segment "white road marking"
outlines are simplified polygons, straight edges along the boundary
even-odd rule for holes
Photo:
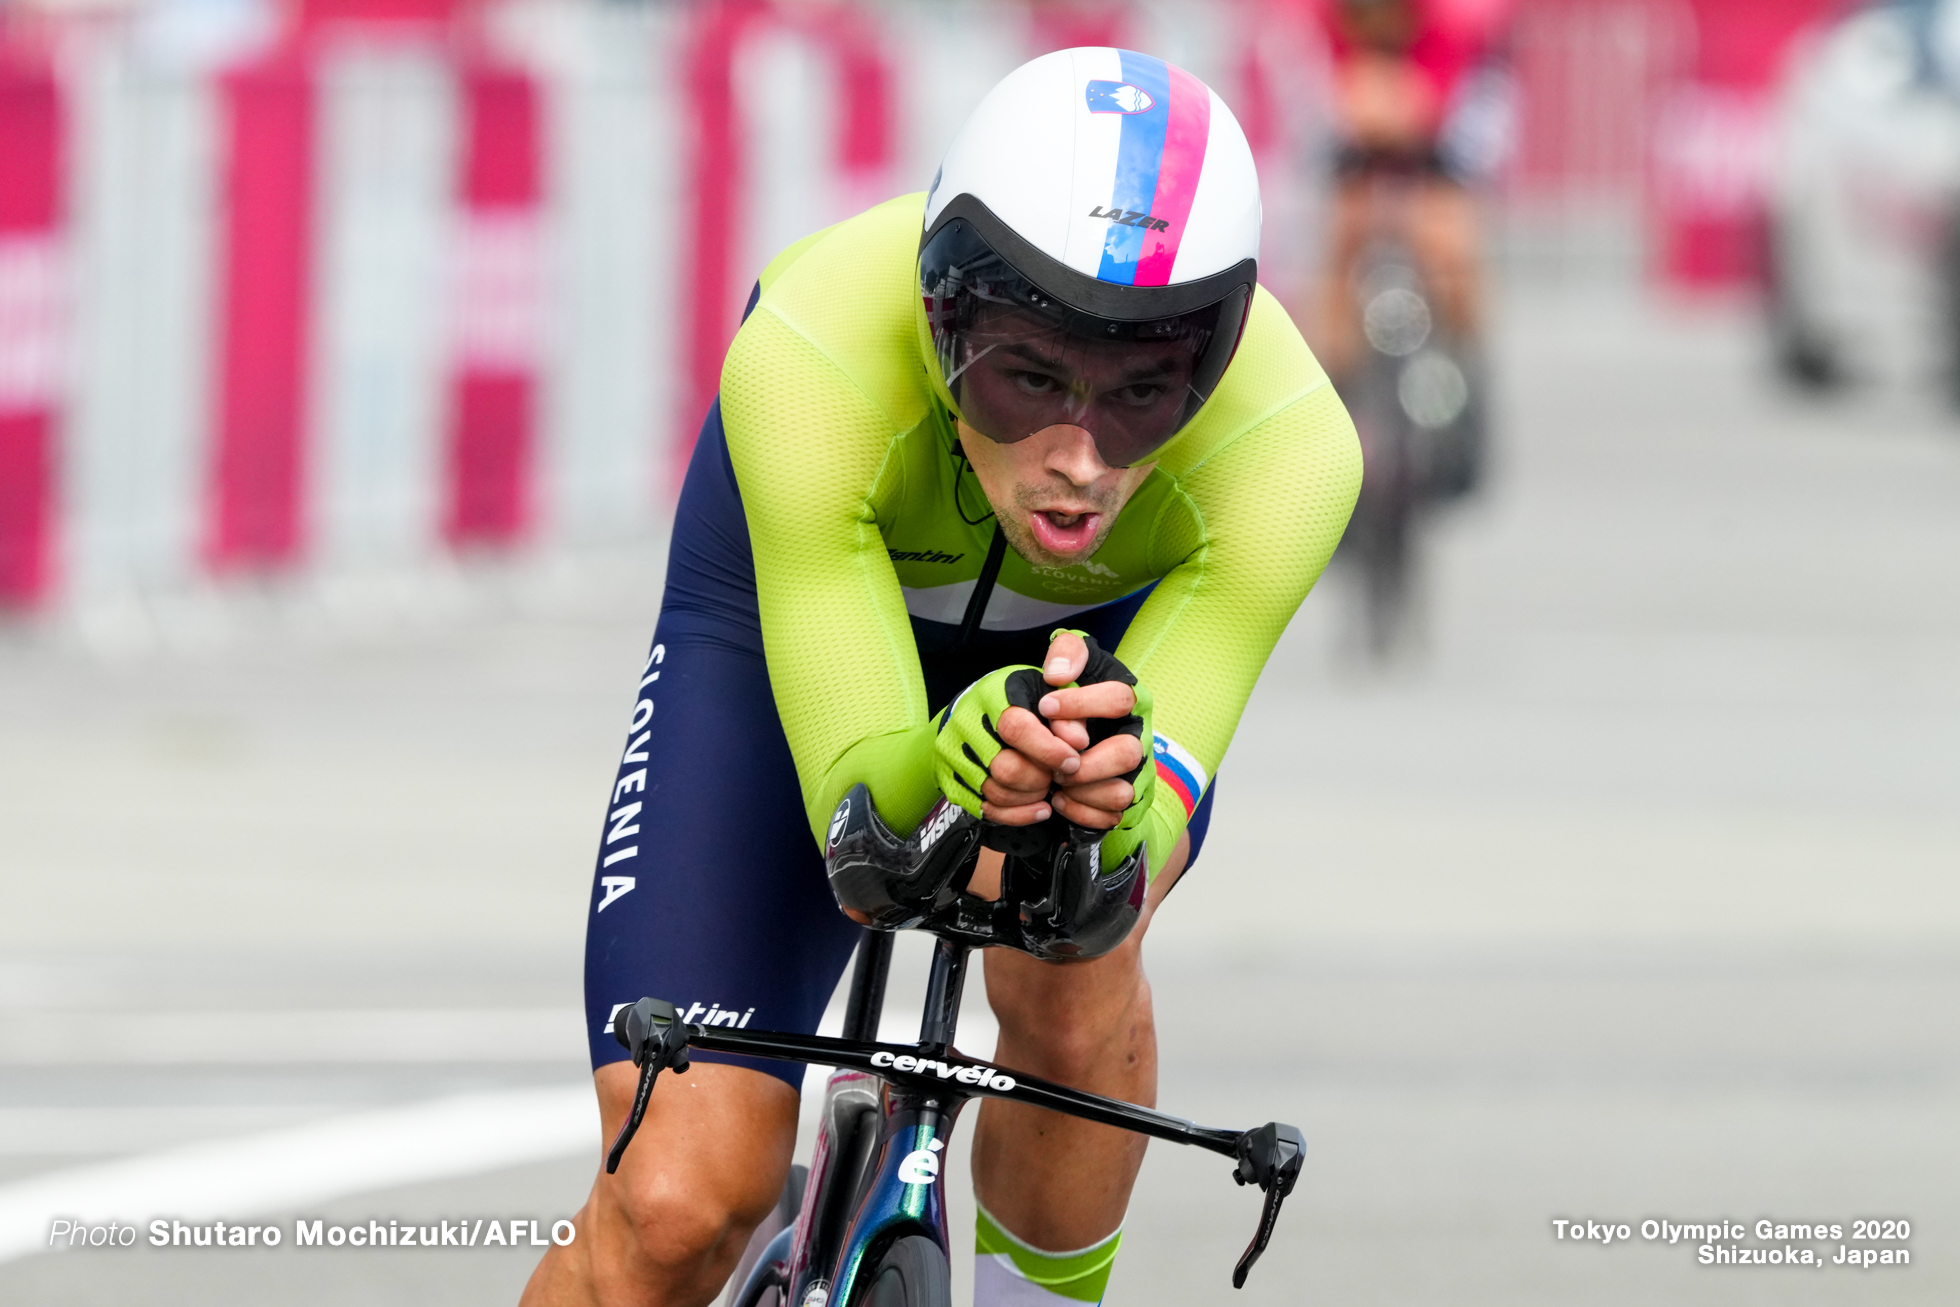
[[[143,1224],[158,1216],[197,1221],[271,1213],[380,1189],[466,1175],[589,1151],[597,1160],[599,1137],[596,1102],[589,1086],[517,1090],[462,1096],[337,1117],[285,1130],[199,1143],[108,1163],[45,1173],[0,1188],[0,1262],[45,1249],[51,1222],[58,1217],[94,1224],[116,1221]]]
[[[200,1141],[290,1127],[349,1111],[350,1104],[287,1103],[283,1104],[152,1104],[78,1107],[58,1106],[0,1107],[0,1157],[43,1157],[67,1155],[123,1155]]]
[[[302,1009],[158,1011],[105,1014],[99,1011],[36,1010],[0,1012],[0,1065],[120,1065],[348,1063],[560,1062],[583,1065],[586,1058],[583,1012],[573,1008],[509,1008],[505,1009]]]

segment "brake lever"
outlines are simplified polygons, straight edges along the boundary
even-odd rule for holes
[[[1266,1249],[1276,1225],[1281,1205],[1296,1183],[1301,1169],[1305,1148],[1304,1137],[1296,1127],[1274,1122],[1243,1133],[1237,1141],[1239,1164],[1233,1176],[1238,1184],[1256,1183],[1265,1195],[1259,1222],[1253,1239],[1235,1266],[1232,1282],[1235,1289],[1242,1288],[1251,1268]]]
[[[631,1109],[606,1158],[606,1174],[613,1174],[641,1124],[659,1071],[668,1068],[681,1075],[691,1066],[686,1052],[690,1032],[673,1004],[647,996],[616,1014],[613,1034],[641,1070]]]

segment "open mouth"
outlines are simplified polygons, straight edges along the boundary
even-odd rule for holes
[[[1047,552],[1065,555],[1085,552],[1095,540],[1102,514],[1090,511],[1072,513],[1055,510],[1044,510],[1030,514],[1030,526],[1037,543]]]

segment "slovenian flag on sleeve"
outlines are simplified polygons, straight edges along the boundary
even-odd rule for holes
[[[1181,801],[1188,821],[1202,796],[1209,779],[1204,768],[1193,755],[1162,734],[1153,734],[1153,749],[1159,782],[1168,785]]]

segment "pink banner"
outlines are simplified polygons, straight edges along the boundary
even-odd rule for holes
[[[218,418],[205,549],[214,570],[279,566],[296,560],[302,546],[303,425],[311,235],[314,92],[309,61],[290,48],[230,74],[223,81],[224,258]]]
[[[538,87],[530,76],[520,71],[478,64],[467,69],[462,85],[465,137],[460,196],[464,222],[454,308],[457,320],[455,371],[451,403],[444,532],[451,544],[509,544],[520,538],[530,519],[534,453],[535,399],[542,329],[543,271]]]
[[[837,65],[842,99],[834,160],[846,184],[866,192],[857,197],[865,205],[890,197],[881,191],[893,152],[893,98],[889,65],[872,18],[850,5],[774,8],[763,0],[708,0],[695,8],[686,65],[693,133],[689,166],[693,203],[686,263],[685,311],[689,325],[682,366],[684,404],[671,462],[671,485],[679,486],[699,427],[717,393],[723,357],[739,323],[740,309],[759,269],[735,266],[747,220],[745,158],[734,68],[743,39],[759,24],[775,21],[801,32],[823,47]]]
[[[823,46],[836,65],[841,96],[833,163],[854,208],[860,210],[891,198],[889,169],[894,157],[894,93],[890,66],[871,16],[853,6],[785,10],[788,20]]]
[[[29,606],[45,597],[53,581],[54,559],[57,407],[61,374],[62,278],[60,238],[63,109],[54,77],[44,62],[0,47],[0,606]]]
[[[732,65],[744,31],[768,12],[760,0],[708,0],[695,8],[688,43],[686,73],[692,130],[689,170],[693,200],[684,285],[685,311],[689,326],[682,363],[684,404],[673,445],[671,485],[679,486],[692,452],[696,433],[718,391],[722,357],[738,323],[739,303],[734,260],[739,243],[743,157]]]
[[[1761,277],[1763,259],[1763,208],[1769,168],[1771,90],[1792,37],[1839,6],[1836,0],[1693,0],[1696,57],[1694,79],[1670,95],[1655,126],[1655,189],[1659,266],[1664,278],[1680,286],[1705,287],[1750,283]]]
[[[1127,47],[1131,5],[1120,0],[1036,0],[1029,8],[1029,58],[1053,51],[1086,46]]]

